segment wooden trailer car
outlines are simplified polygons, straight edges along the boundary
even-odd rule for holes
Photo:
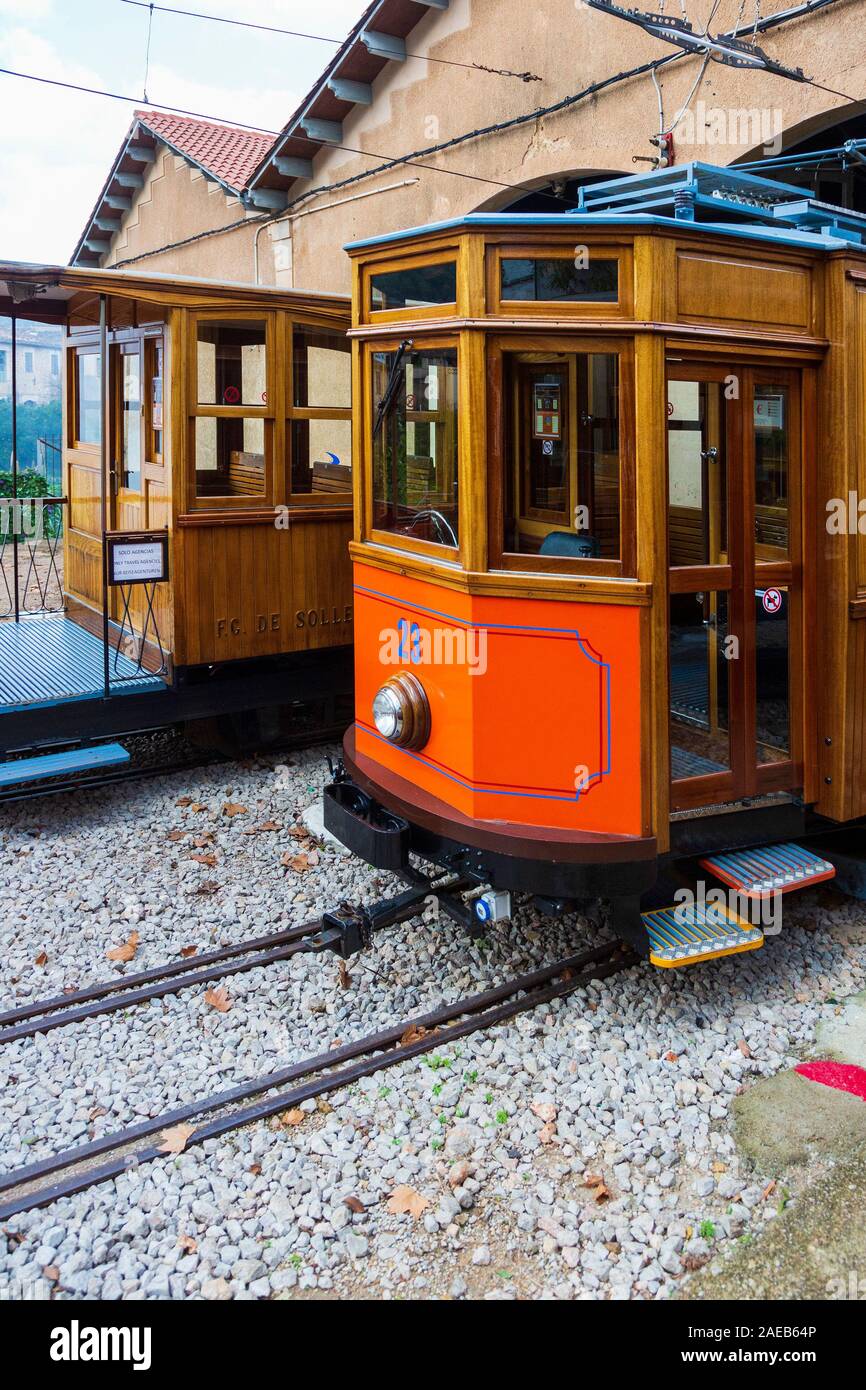
[[[208,716],[231,715],[313,699],[330,702],[330,727],[341,717],[334,696],[351,709],[352,594],[347,544],[351,531],[351,381],[348,300],[339,296],[122,271],[0,264],[1,313],[61,323],[64,331],[63,495],[53,501],[59,593],[35,615],[33,602],[17,602],[12,622],[0,624],[0,652],[6,674],[0,732],[5,749]],[[44,689],[24,676],[37,651]]]
[[[344,742],[345,776],[326,792],[326,824],[372,862],[399,867],[411,850],[486,884],[478,915],[508,912],[507,890],[528,890],[546,912],[596,894],[613,899],[616,929],[659,965],[677,965],[762,945],[763,930],[728,909],[671,916],[667,867],[689,855],[704,876],[755,899],[832,876],[834,863],[803,837],[860,822],[866,814],[866,284],[866,217],[813,202],[801,189],[735,170],[692,165],[588,187],[574,215],[480,215],[354,245],[355,507],[356,719]]]

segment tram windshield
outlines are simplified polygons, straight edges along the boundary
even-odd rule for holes
[[[616,353],[513,352],[505,354],[507,391],[505,506],[503,548],[507,552],[565,559],[620,559],[619,371]]]
[[[376,424],[373,442],[373,528],[454,548],[459,542],[457,396],[457,348],[415,348],[403,343],[398,349],[373,354],[373,401]]]

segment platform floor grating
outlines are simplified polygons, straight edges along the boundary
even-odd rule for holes
[[[23,708],[64,701],[100,697],[104,692],[103,642],[63,615],[0,622],[0,714]],[[124,656],[116,657],[111,651],[111,695],[136,694],[167,687],[160,677],[138,672],[134,663]]]

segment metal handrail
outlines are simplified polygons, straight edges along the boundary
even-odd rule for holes
[[[60,543],[63,535],[63,507],[69,504],[64,494],[32,497],[14,497],[0,499],[0,618],[29,616],[41,613],[56,613],[65,610],[63,582],[58,563]],[[32,512],[38,507],[42,518],[35,534],[20,533],[20,515],[15,512],[23,505],[29,506]],[[45,513],[48,508],[57,508],[55,518],[45,526]],[[11,576],[6,562],[10,549],[12,554]]]

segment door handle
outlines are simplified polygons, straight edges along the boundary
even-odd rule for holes
[[[714,446],[712,446],[707,449],[701,451],[701,459],[707,462],[715,462],[718,457],[718,449]]]

